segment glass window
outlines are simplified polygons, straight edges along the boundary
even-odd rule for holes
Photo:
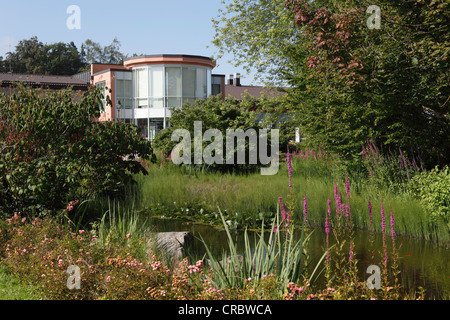
[[[183,85],[182,96],[185,97],[195,97],[196,93],[195,91],[196,79],[196,68],[184,67],[182,69],[182,87]]]
[[[153,108],[163,108],[164,106],[164,99],[162,98],[151,98],[150,101],[150,107]]]
[[[148,96],[148,73],[146,69],[136,69],[135,72],[135,97],[138,98],[147,98]]]
[[[207,72],[205,68],[197,68],[196,81],[197,79],[196,88],[196,95],[194,95],[198,98],[206,98],[207,96]]]
[[[128,99],[124,98],[125,99],[119,99],[121,107],[125,109],[131,109],[132,107],[132,99]]]
[[[103,97],[101,101],[101,107],[100,111],[101,113],[105,112],[106,102],[106,83],[107,82],[103,81],[96,84],[97,89],[98,88],[100,88],[100,90],[103,95]]]
[[[124,97],[124,80],[116,80],[116,88],[115,93],[116,91],[116,97]]]
[[[167,67],[166,70],[166,92],[168,97],[181,97],[181,68],[177,67]]]
[[[191,105],[195,102],[196,98],[183,97],[182,102],[183,105],[187,103],[189,103]]]
[[[166,98],[166,107],[169,108],[177,108],[181,107],[181,98],[177,97],[179,98]]]
[[[207,69],[207,96],[209,97],[211,94],[212,87],[211,82],[211,70],[209,69]]]
[[[132,96],[131,92],[132,82],[131,80],[122,80],[118,79],[120,80],[116,80],[116,100],[117,104],[119,104],[119,100],[122,108],[131,108],[132,106],[132,102],[131,100]]]
[[[156,98],[163,98],[164,96],[163,72],[163,67],[152,67],[150,70],[152,82],[151,83],[151,91],[150,96]]]
[[[137,119],[137,126],[139,127],[141,136],[147,138],[148,138],[148,128],[149,130],[148,123],[148,119]]]

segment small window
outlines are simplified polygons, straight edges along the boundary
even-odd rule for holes
[[[101,101],[102,103],[101,105],[100,112],[103,113],[105,112],[106,102],[106,83],[107,82],[103,81],[96,84],[97,89],[98,87],[101,91],[103,96]]]

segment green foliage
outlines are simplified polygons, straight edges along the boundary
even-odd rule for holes
[[[437,167],[430,171],[424,172],[413,177],[409,185],[409,187],[413,194],[423,202],[427,212],[434,221],[442,219],[450,229],[450,168],[445,166],[442,170]]]
[[[268,82],[275,83],[281,83],[285,80],[282,75],[290,66],[286,53],[301,40],[301,31],[294,26],[294,15],[285,8],[284,0],[235,0],[227,2],[224,9],[219,9],[219,15],[212,21],[215,32],[213,43],[218,50],[218,59],[230,53],[235,57],[234,62],[236,67],[242,66],[248,74],[253,69],[257,71],[260,76],[265,75]]]
[[[292,88],[288,90],[293,112],[297,112],[301,129],[309,148],[323,148],[330,152],[335,152],[349,160],[355,158],[360,152],[361,144],[368,139],[373,139],[387,148],[407,150],[419,148],[423,153],[423,161],[429,167],[439,164],[447,164],[450,157],[450,113],[448,77],[449,30],[447,1],[396,1],[384,0],[377,3],[381,10],[381,29],[369,29],[365,23],[370,16],[365,10],[374,3],[367,1],[326,0],[318,1],[293,0],[236,0],[228,2],[214,22],[216,32],[214,43],[221,54],[232,53],[237,65],[243,65],[269,74],[268,80],[285,82]]]
[[[275,288],[280,296],[284,293],[285,289],[288,285],[289,281],[298,282],[303,280],[306,275],[305,271],[307,266],[305,262],[308,239],[303,230],[300,239],[296,241],[294,239],[294,225],[282,230],[280,221],[274,221],[272,229],[267,240],[264,233],[264,225],[261,229],[261,233],[259,239],[255,239],[255,244],[252,248],[247,232],[245,232],[245,246],[242,257],[237,253],[237,249],[226,222],[223,216],[219,209],[223,225],[227,233],[229,249],[229,255],[225,252],[220,261],[212,254],[206,242],[202,239],[204,245],[207,251],[209,260],[215,277],[210,280],[219,288],[244,288],[249,280],[253,280],[258,281],[271,274],[275,274],[278,280],[279,286]],[[309,283],[313,283],[314,275],[314,271],[308,280]],[[320,259],[318,266],[322,261]]]
[[[117,38],[114,38],[111,44],[107,46],[102,47],[100,43],[95,42],[88,38],[82,45],[81,50],[81,55],[83,59],[85,64],[88,66],[93,63],[116,64],[122,64],[125,57],[126,57],[120,50],[121,45]]]
[[[37,74],[66,75],[72,75],[78,72],[84,66],[81,55],[73,42],[67,43],[60,42],[51,44],[44,44],[39,41],[37,37],[33,37],[28,40],[21,40],[16,47],[14,52],[8,52],[5,60],[0,59],[0,72],[9,72],[11,68],[14,73]]]
[[[406,150],[417,147],[424,152],[424,163],[448,163],[450,146],[448,137],[450,133],[448,94],[448,57],[449,35],[446,15],[448,5],[447,1],[434,1],[429,4],[422,1],[381,1],[377,3],[381,10],[381,29],[370,29],[365,25],[369,16],[365,11],[371,3],[364,1],[317,1],[291,0],[286,2],[295,15],[296,22],[306,39],[289,55],[294,62],[290,80],[293,85],[293,99],[297,101],[304,129],[311,141],[330,151],[337,151],[348,159],[359,152],[360,144],[370,137],[387,147]]]
[[[35,300],[39,299],[39,295],[37,291],[32,286],[26,285],[9,272],[8,272],[4,266],[0,266],[0,300]]]
[[[211,157],[218,157],[217,160],[221,159],[222,163],[202,164],[210,169],[221,171],[231,171],[242,172],[256,170],[260,165],[248,163],[250,147],[248,138],[245,142],[245,164],[236,164],[238,147],[235,142],[233,153],[235,157],[234,164],[226,164],[226,136],[227,130],[242,130],[247,133],[255,129],[256,136],[261,128],[269,126],[274,127],[278,125],[280,115],[272,112],[271,119],[261,116],[270,106],[274,110],[276,104],[283,103],[274,99],[270,100],[263,98],[256,99],[249,96],[245,96],[242,101],[235,99],[222,99],[219,95],[203,100],[196,100],[193,105],[185,104],[182,108],[172,110],[171,121],[171,126],[159,132],[156,137],[153,143],[153,147],[167,155],[171,154],[174,147],[185,138],[180,138],[180,141],[172,141],[171,138],[174,131],[178,129],[185,129],[190,133],[191,145],[191,164],[195,164],[194,121],[202,121],[202,138],[206,130],[211,129],[217,129],[220,133],[223,139],[223,143],[218,142],[218,151],[214,147],[211,151]],[[203,141],[202,151],[202,155],[210,155],[205,151],[205,147],[215,145],[214,141]],[[270,138],[270,130],[268,133],[268,141]],[[284,145],[288,144],[285,137]],[[268,149],[270,152],[270,145]]]
[[[69,200],[81,200],[102,194],[119,194],[127,184],[133,183],[133,174],[147,172],[136,159],[152,157],[152,150],[150,144],[140,138],[138,129],[131,124],[90,121],[100,115],[101,93],[98,89],[93,89],[85,94],[76,96],[71,90],[61,90],[57,92],[34,90],[19,85],[11,95],[1,94],[0,99],[0,212],[9,215],[16,211],[26,214],[39,214],[47,211],[53,214],[66,207]]]

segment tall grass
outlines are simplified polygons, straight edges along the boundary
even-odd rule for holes
[[[274,218],[277,208],[275,199],[290,192],[285,180],[288,174],[286,166],[282,164],[278,173],[273,176],[262,176],[256,173],[247,175],[228,174],[200,171],[190,171],[171,165],[150,167],[149,175],[138,177],[142,193],[140,206],[151,211],[156,207],[160,208],[159,214],[167,216],[183,216],[187,218],[203,218],[206,223],[210,217],[221,223],[217,207],[221,208],[226,219],[236,221],[237,227],[259,229],[261,222]],[[446,227],[431,222],[420,201],[407,193],[395,191],[388,187],[384,188],[371,184],[369,180],[355,174],[355,178],[351,179],[352,205],[352,221],[357,228],[369,229],[368,204],[369,199],[374,205],[374,210],[379,210],[381,197],[391,205],[398,218],[397,230],[399,234],[431,239],[449,240],[449,236]],[[292,181],[295,207],[300,208],[305,191],[308,197],[309,221],[311,227],[324,227],[327,199],[333,194],[334,184],[338,184],[340,189],[344,189],[345,172],[339,172],[340,168],[330,159],[306,159],[295,154],[292,158]],[[300,217],[301,212],[297,211],[294,217]]]
[[[98,235],[97,243],[102,246],[106,247],[115,244],[133,247],[137,256],[143,258],[148,255],[148,242],[152,229],[147,217],[145,217],[140,214],[133,208],[122,207],[120,203],[115,201],[109,201],[109,207],[98,224],[93,223],[94,225],[94,230]]]
[[[281,296],[290,281],[297,283],[307,279],[308,284],[313,285],[319,274],[320,276],[319,268],[325,256],[325,253],[317,264],[312,273],[308,275],[307,270],[309,266],[307,260],[307,248],[310,234],[305,234],[304,224],[302,229],[300,238],[294,241],[294,227],[283,229],[279,219],[279,212],[277,212],[277,219],[269,233],[269,238],[266,240],[264,225],[261,229],[261,233],[252,246],[246,230],[244,234],[244,246],[241,257],[239,254],[235,242],[228,228],[227,224],[221,211],[219,210],[223,225],[227,233],[228,239],[229,252],[224,252],[220,261],[211,251],[206,241],[202,240],[205,247],[214,276],[211,280],[217,288],[244,288],[246,284],[247,280],[260,280],[270,275],[276,275],[279,284],[278,289]]]

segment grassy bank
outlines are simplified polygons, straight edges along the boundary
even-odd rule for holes
[[[22,283],[19,279],[8,271],[4,266],[0,265],[0,300],[38,300],[41,298],[35,289]]]
[[[164,165],[160,162],[150,166],[149,175],[137,177],[142,191],[140,206],[152,214],[174,218],[187,219],[210,223],[220,224],[218,212],[218,207],[223,211],[227,219],[232,221],[232,226],[244,228],[259,228],[263,219],[268,223],[276,214],[278,197],[287,197],[289,191],[287,166],[282,162],[279,172],[272,176],[263,176],[258,173],[243,175],[218,173],[179,167],[166,161]],[[378,184],[364,177],[357,172],[353,172],[350,181],[352,220],[357,228],[368,229],[370,221],[368,205],[370,200],[374,212],[380,212],[382,198],[386,209],[391,207],[396,217],[396,230],[400,234],[429,239],[448,240],[448,229],[444,223],[432,223],[421,202],[410,193]],[[312,227],[324,227],[328,199],[333,200],[336,185],[340,194],[345,196],[345,174],[341,167],[334,164],[329,160],[319,159],[305,159],[293,158],[292,163],[292,180],[295,208],[299,208],[294,213],[294,218],[301,218],[304,197],[307,197],[308,220]],[[381,231],[381,222],[374,220],[374,226],[377,231]]]

